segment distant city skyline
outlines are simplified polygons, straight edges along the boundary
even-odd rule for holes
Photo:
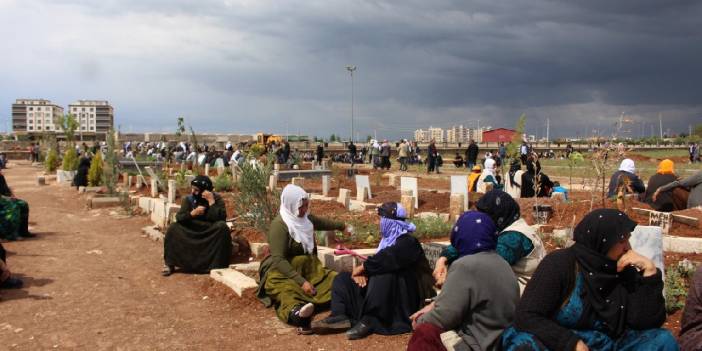
[[[513,129],[520,114],[527,114],[526,133],[542,137],[550,119],[550,138],[610,135],[616,128],[637,137],[659,134],[659,114],[663,123],[663,132],[681,133],[702,122],[702,69],[702,32],[698,31],[702,3],[695,1],[663,2],[648,0],[561,2],[538,0],[526,3],[503,0],[402,2],[308,0],[304,1],[188,0],[165,1],[0,0],[0,32],[6,33],[2,42],[3,61],[0,65],[0,121],[3,130],[10,128],[11,104],[18,98],[45,98],[63,107],[79,99],[106,99],[115,107],[115,126],[126,132],[174,132],[177,117],[185,117],[186,123],[201,132],[305,134],[326,137],[334,133],[348,139],[351,132],[351,80],[347,66],[354,66],[354,130],[360,140],[371,134],[390,139],[411,138],[415,130],[432,126],[445,129],[461,124],[471,129],[478,124]],[[624,127],[617,126],[623,112],[628,117]]]

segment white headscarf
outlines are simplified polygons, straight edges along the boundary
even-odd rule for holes
[[[308,199],[308,194],[299,186],[288,184],[283,190],[281,196],[281,204],[279,212],[282,219],[287,226],[289,234],[294,240],[302,245],[305,252],[309,254],[313,252],[314,248],[314,230],[312,222],[308,218],[309,211],[302,217],[298,216],[300,207],[302,206],[303,200]]]
[[[635,164],[633,160],[627,158],[622,161],[618,170],[628,172],[634,174],[635,172]]]
[[[475,189],[479,192],[485,193],[486,189],[485,182],[485,178],[491,175],[496,182],[495,172],[494,174],[495,169],[495,165],[496,161],[491,158],[487,158],[484,163],[484,167],[482,172],[479,178]]]

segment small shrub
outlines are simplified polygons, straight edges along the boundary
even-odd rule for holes
[[[215,178],[213,184],[214,190],[217,192],[231,191],[233,188],[233,180],[231,176],[225,172]]]
[[[62,171],[74,171],[78,169],[79,161],[75,148],[69,146],[64,155],[62,162]]]
[[[97,186],[101,185],[103,177],[103,162],[102,153],[98,152],[94,157],[91,162],[90,168],[88,174],[88,182],[90,186]]]
[[[57,170],[59,161],[57,153],[54,149],[50,149],[47,154],[44,165],[47,172],[48,173],[52,173],[56,171]]]
[[[665,288],[665,305],[667,313],[671,314],[684,307],[689,287],[690,280],[696,269],[695,265],[686,259],[677,264],[666,267]]]
[[[176,174],[175,178],[176,182],[176,187],[179,189],[188,188],[190,184],[187,182],[187,178],[188,172],[185,170],[179,170]]]
[[[440,217],[428,217],[424,218],[416,218],[411,221],[416,225],[417,229],[414,235],[419,238],[429,238],[444,237],[450,235],[452,227],[451,223],[444,222]]]
[[[253,144],[249,149],[249,156],[256,158],[262,155],[265,151],[265,147],[263,145],[257,144]]]
[[[263,232],[267,232],[270,222],[277,216],[280,204],[280,192],[273,188],[269,193],[266,188],[268,184],[269,177],[272,173],[272,162],[262,165],[253,166],[248,161],[242,163],[240,167],[241,172],[237,186],[240,191],[234,199],[234,205],[236,213],[240,216],[243,221]]]

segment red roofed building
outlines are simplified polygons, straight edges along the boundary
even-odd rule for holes
[[[500,142],[509,143],[512,139],[516,131],[514,130],[503,128],[491,129],[493,130],[484,131],[482,135],[482,142]]]

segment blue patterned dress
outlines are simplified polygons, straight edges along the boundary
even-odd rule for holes
[[[0,196],[0,238],[8,240],[16,240],[19,235],[21,206],[27,204],[20,200],[16,200],[5,196]]]
[[[670,331],[662,328],[643,330],[626,330],[620,338],[613,339],[607,335],[606,330],[600,321],[595,321],[589,330],[574,330],[581,318],[583,311],[583,305],[584,279],[581,272],[576,277],[576,285],[566,304],[560,310],[556,316],[555,320],[559,325],[571,329],[592,350],[611,351],[618,350],[645,351],[652,350],[670,351],[679,350],[679,346]],[[536,350],[548,350],[539,339],[532,334],[518,331],[513,327],[509,327],[503,334],[502,338],[503,350],[509,351]]]

